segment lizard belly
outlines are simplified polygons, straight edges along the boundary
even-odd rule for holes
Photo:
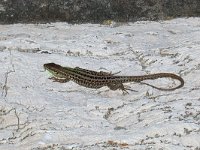
[[[99,82],[95,82],[89,81],[78,79],[72,79],[73,82],[77,83],[77,84],[88,88],[92,88],[97,89],[102,87],[106,85],[103,85],[103,84]]]

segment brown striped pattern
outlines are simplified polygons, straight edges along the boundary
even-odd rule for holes
[[[110,73],[104,72],[98,72],[81,68],[77,67],[73,68],[67,67],[63,67],[57,64],[53,63],[47,63],[49,64],[44,64],[44,68],[50,72],[54,77],[60,79],[64,79],[66,78],[71,80],[82,86],[90,88],[100,88],[104,86],[108,86],[111,89],[119,89],[124,90],[123,83],[132,82],[140,82],[146,80],[152,80],[160,78],[170,78],[175,79],[180,81],[180,85],[174,88],[166,89],[162,88],[158,88],[154,86],[150,85],[152,87],[156,88],[160,90],[174,90],[183,87],[184,83],[184,81],[180,76],[170,73],[161,73],[153,74],[138,76],[116,76]],[[148,85],[150,84],[145,84]]]

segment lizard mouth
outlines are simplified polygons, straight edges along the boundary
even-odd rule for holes
[[[47,67],[46,64],[43,65],[45,71],[46,69],[47,71]]]

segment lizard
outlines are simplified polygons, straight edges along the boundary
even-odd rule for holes
[[[54,76],[49,79],[55,80],[54,81],[63,83],[67,82],[71,80],[80,85],[88,88],[92,88],[97,89],[106,86],[111,90],[115,90],[119,89],[123,91],[129,90],[131,89],[126,89],[123,84],[124,83],[132,82],[136,82],[148,85],[159,90],[167,91],[171,91],[175,90],[184,86],[184,82],[183,78],[175,74],[171,73],[158,73],[145,75],[135,76],[120,76],[110,73],[100,71],[100,72],[95,71],[81,68],[77,67],[73,68],[69,67],[64,67],[54,63],[48,63],[43,65],[45,70],[49,71],[49,72]],[[180,84],[176,87],[167,89],[163,88],[161,88],[151,85],[150,84],[141,82],[141,81],[158,79],[159,78],[170,78],[175,79],[180,81]]]

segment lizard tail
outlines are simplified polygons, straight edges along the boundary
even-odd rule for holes
[[[158,74],[153,74],[141,76],[137,76],[137,77],[135,81],[136,82],[141,82],[139,83],[144,84],[152,87],[156,89],[166,91],[170,91],[175,90],[184,86],[184,82],[183,78],[175,74],[169,73],[156,73]],[[181,82],[180,83],[177,87],[167,89],[165,88],[160,88],[150,84],[142,82],[140,81],[149,80],[154,80],[159,78],[170,78],[175,79]]]

